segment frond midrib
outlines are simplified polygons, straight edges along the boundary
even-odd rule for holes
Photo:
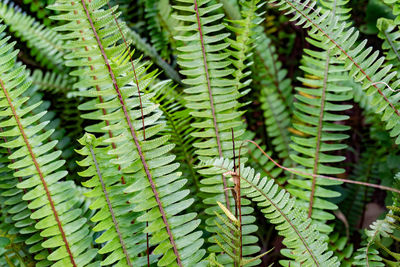
[[[86,13],[87,18],[89,21],[92,30],[97,42],[98,47],[101,51],[104,61],[107,66],[108,71],[112,79],[114,88],[118,96],[121,106],[123,110],[125,119],[129,128],[143,166],[147,177],[151,186],[153,193],[157,203],[170,240],[178,265],[182,267],[181,259],[173,236],[163,207],[158,193],[147,163],[133,125],[125,103],[124,102],[121,92],[116,81],[115,75],[111,67],[107,56],[105,52],[99,36],[93,22],[88,9],[86,5],[85,0],[81,0],[82,5]]]

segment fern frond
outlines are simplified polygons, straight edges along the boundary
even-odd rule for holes
[[[345,62],[345,68],[349,70],[349,76],[354,78],[358,82],[363,84],[362,89],[369,95],[373,96],[372,106],[375,112],[380,114],[383,121],[385,121],[387,129],[391,131],[392,136],[396,138],[396,143],[400,143],[400,113],[398,109],[399,93],[395,93],[391,90],[396,90],[400,83],[400,81],[392,81],[397,73],[391,71],[392,67],[383,65],[384,58],[379,56],[379,51],[373,51],[372,47],[366,48],[366,39],[357,45],[356,43],[359,33],[354,27],[349,28],[346,22],[340,22],[340,18],[330,11],[322,12],[320,7],[316,7],[317,2],[313,0],[308,0],[304,2],[297,0],[272,0],[267,3],[274,3],[288,14],[294,13],[292,20],[298,20],[297,24],[305,28],[309,29],[310,33],[319,37],[326,44],[330,44],[326,47],[331,51],[332,55]],[[389,84],[392,89],[385,86],[382,82]]]
[[[9,148],[12,152],[8,158],[13,161],[7,166],[14,171],[14,176],[21,177],[22,181],[17,184],[17,188],[25,191],[20,205],[27,205],[32,212],[30,219],[38,221],[33,225],[39,232],[26,241],[38,244],[34,250],[44,251],[43,258],[39,253],[38,260],[53,261],[55,266],[63,266],[67,265],[80,266],[90,263],[96,254],[96,250],[89,248],[92,238],[81,208],[82,198],[76,192],[73,182],[57,182],[67,175],[67,171],[61,171],[60,168],[65,162],[58,159],[62,151],[52,151],[58,141],[49,141],[49,137],[55,130],[42,131],[48,123],[48,121],[37,123],[47,112],[42,112],[32,116],[30,112],[39,106],[40,102],[26,106],[22,106],[29,98],[22,95],[30,85],[27,81],[27,73],[22,66],[14,65],[18,51],[13,50],[13,44],[6,44],[8,38],[2,38],[1,47],[0,85],[1,89],[0,93],[2,116],[0,127],[6,129],[0,134],[8,141],[0,143],[2,147]],[[51,249],[51,253],[42,249]],[[15,216],[22,215],[27,213],[21,213]]]
[[[171,55],[171,51],[168,47],[168,32],[164,30],[161,24],[162,23],[160,20],[161,12],[164,12],[164,10],[161,11],[161,5],[169,5],[169,0],[149,0],[145,2],[145,13],[146,11],[145,17],[147,20],[147,28],[148,28],[152,43],[156,51],[160,52],[161,57],[165,59],[169,59]]]
[[[197,164],[196,160],[194,157],[194,148],[192,144],[195,142],[195,138],[191,134],[196,130],[189,125],[197,119],[190,116],[190,112],[184,105],[184,101],[181,95],[176,93],[175,87],[172,87],[169,81],[161,81],[149,86],[149,93],[155,93],[154,97],[151,99],[154,103],[159,104],[159,108],[163,112],[163,116],[166,122],[166,126],[164,130],[165,134],[170,135],[171,142],[176,145],[172,151],[178,157],[175,159],[181,163],[180,168],[185,177],[191,178],[188,181],[195,186],[194,192],[199,192],[200,186],[200,178],[195,169]]]
[[[38,90],[46,92],[55,93],[62,93],[66,94],[72,91],[72,86],[75,82],[74,76],[73,78],[65,74],[60,74],[55,72],[47,71],[49,72],[44,72],[38,69],[35,69],[30,76],[32,81],[32,85],[37,86]]]
[[[225,26],[234,33],[236,38],[232,39],[228,38],[227,41],[230,45],[230,52],[232,56],[232,65],[236,68],[232,75],[234,78],[236,89],[239,92],[243,95],[247,93],[245,89],[251,83],[251,79],[247,78],[252,74],[249,66],[253,64],[251,57],[256,33],[253,29],[263,21],[262,17],[262,13],[258,14],[257,12],[263,4],[260,4],[260,0],[253,0],[249,1],[241,1],[242,11],[242,19],[228,21],[231,22]]]
[[[231,66],[230,53],[226,51],[230,44],[222,41],[231,34],[221,31],[226,27],[218,22],[225,15],[221,14],[212,15],[214,11],[220,8],[222,4],[209,4],[209,0],[202,1],[194,0],[179,0],[175,9],[185,14],[176,16],[184,25],[177,28],[183,35],[175,38],[185,43],[184,46],[179,47],[178,63],[181,68],[181,73],[187,77],[182,81],[188,87],[184,90],[185,94],[186,106],[190,111],[191,116],[198,118],[199,122],[191,123],[196,130],[192,135],[200,140],[192,145],[197,149],[195,153],[200,161],[206,161],[215,157],[233,158],[232,139],[232,130],[234,135],[237,155],[240,142],[245,131],[241,117],[243,113],[237,109],[241,106],[237,99],[242,95],[238,91],[234,79],[230,78],[235,68]],[[220,201],[231,210],[234,202],[233,197],[227,188],[233,185],[227,181],[221,173],[216,173],[211,170],[202,169],[198,172],[204,177],[199,182],[203,185],[201,189],[204,194],[204,203],[209,206],[204,211],[209,216],[206,222],[208,231],[215,233],[217,229],[213,221],[214,213],[217,209],[216,201]],[[249,229],[246,233],[249,241],[243,249],[244,257],[258,252],[259,248],[250,245],[258,240],[251,235],[256,229],[253,216],[251,216],[252,208],[246,207],[250,202],[243,201],[242,209],[244,227]],[[212,252],[220,252],[220,247],[212,246],[208,249]],[[209,242],[215,242],[211,238]]]
[[[133,224],[139,216],[128,209],[126,204],[132,196],[132,194],[124,194],[124,185],[120,182],[121,172],[116,165],[109,164],[112,157],[107,154],[107,147],[99,147],[101,141],[96,139],[93,135],[85,134],[79,141],[84,147],[76,152],[86,157],[77,164],[83,167],[87,167],[86,171],[80,172],[80,176],[90,178],[82,184],[92,190],[85,194],[87,197],[94,198],[90,208],[99,211],[90,219],[97,223],[93,230],[102,234],[95,241],[104,245],[99,251],[100,254],[105,254],[108,256],[102,261],[101,265],[130,266],[144,266],[147,262],[147,256],[139,257],[139,254],[146,249],[146,235],[142,232],[146,226],[145,223],[136,223],[133,228]],[[151,263],[158,258],[151,254]]]
[[[261,107],[264,113],[267,135],[272,138],[272,143],[274,149],[278,154],[279,158],[286,159],[286,164],[291,165],[289,157],[290,151],[290,135],[289,128],[291,124],[290,117],[291,113],[292,99],[291,95],[292,89],[290,80],[285,78],[287,71],[281,68],[282,63],[278,61],[276,50],[271,41],[263,32],[261,28],[257,28],[258,38],[256,41],[255,62],[256,71],[254,71],[255,75],[255,80],[260,84],[261,102]]]
[[[346,120],[350,117],[339,113],[351,108],[351,105],[341,103],[352,98],[352,88],[344,85],[348,77],[343,64],[335,58],[330,48],[326,49],[324,40],[318,34],[310,33],[311,38],[308,40],[317,48],[313,50],[306,49],[301,68],[305,73],[304,78],[298,78],[305,86],[295,88],[297,92],[294,114],[296,119],[293,124],[294,128],[302,134],[292,137],[293,142],[290,146],[299,154],[291,154],[290,157],[297,163],[305,168],[305,172],[314,174],[339,174],[345,171],[340,168],[331,166],[332,163],[338,163],[344,160],[344,156],[332,155],[333,151],[339,151],[345,149],[347,145],[338,143],[348,137],[345,133],[351,127],[338,123]],[[335,181],[319,180],[314,177],[310,180],[291,179],[288,182],[295,187],[288,188],[289,192],[298,198],[304,200],[303,205],[307,208],[310,216],[323,222],[334,218],[334,216],[325,210],[333,210],[338,209],[336,205],[325,199],[340,196],[338,192],[323,186],[327,186],[341,184]],[[324,2],[333,4],[331,12],[335,13],[343,10],[347,1]],[[339,15],[340,21],[345,20],[345,13]],[[324,231],[330,231],[329,227],[325,227]]]
[[[334,254],[338,259],[340,263],[340,266],[346,267],[350,267],[353,266],[353,260],[354,244],[350,243],[348,238],[344,236],[339,236],[341,235],[337,232],[333,232],[329,237],[329,250],[334,252]]]
[[[240,239],[241,234],[240,220],[233,215],[224,205],[219,202],[216,202],[225,215],[224,216],[215,211],[215,214],[219,220],[216,220],[215,223],[218,229],[217,236],[214,237],[216,242],[223,252],[227,254],[233,261],[235,266],[253,266],[260,263],[260,259],[271,251],[268,251],[257,256],[252,258],[244,258],[240,256],[241,238]]]
[[[389,212],[383,220],[378,220],[374,222],[370,225],[369,230],[366,230],[366,237],[367,235],[366,245],[358,249],[354,264],[356,266],[398,266],[400,263],[400,254],[393,252],[383,244],[383,240],[382,239],[390,237],[395,240],[399,241],[399,239],[394,237],[394,232],[395,228],[400,229],[399,222],[399,216],[398,218],[399,211],[398,207],[389,207]],[[379,250],[385,251],[393,259],[386,259],[380,255]]]
[[[400,21],[397,25],[394,20],[384,18],[380,18],[377,22],[377,27],[379,31],[378,37],[384,40],[382,44],[382,49],[385,51],[386,61],[397,69],[400,65],[400,30],[398,29]]]
[[[181,79],[178,73],[167,62],[165,62],[155,49],[155,48],[151,46],[137,33],[135,31],[128,28],[126,34],[126,38],[131,41],[137,49],[141,51],[147,56],[151,58],[153,62],[159,66],[165,73],[167,76],[173,80],[178,83],[181,83]]]
[[[15,33],[15,35],[27,44],[28,48],[30,48],[30,53],[41,66],[61,72],[65,71],[65,67],[63,65],[63,56],[67,53],[63,47],[64,43],[56,32],[39,23],[32,17],[26,14],[18,7],[12,3],[8,3],[8,1],[0,1],[0,18],[2,18],[5,24],[9,26],[9,30]]]
[[[261,211],[264,215],[271,223],[276,225],[276,229],[280,235],[284,237],[283,243],[288,249],[280,251],[286,256],[293,259],[295,261],[281,261],[280,263],[284,266],[340,266],[336,257],[332,257],[333,252],[327,251],[327,236],[318,232],[316,228],[317,226],[307,215],[304,211],[296,207],[297,203],[296,199],[283,189],[279,189],[272,179],[266,177],[261,178],[259,174],[255,174],[255,170],[243,165],[240,168],[240,175],[242,194],[258,204],[258,206],[263,207]],[[225,173],[229,171],[233,171],[233,162],[228,159],[218,159],[208,162],[217,169]]]
[[[105,1],[99,0],[88,2],[84,0],[76,2],[68,0],[58,0],[51,8],[64,12],[53,19],[66,19],[70,21],[57,29],[66,32],[64,36],[70,40],[71,45],[80,49],[68,55],[68,65],[81,68],[74,71],[74,75],[80,76],[81,80],[74,86],[84,89],[80,95],[93,98],[80,106],[89,113],[82,115],[85,119],[101,121],[86,128],[88,132],[104,134],[101,138],[103,147],[107,145],[107,154],[111,156],[110,162],[121,170],[120,181],[125,184],[123,193],[132,194],[127,209],[137,215],[137,224],[148,223],[148,226],[141,232],[150,234],[150,245],[155,247],[152,254],[164,256],[156,263],[160,266],[172,265],[187,266],[195,265],[206,252],[200,248],[203,244],[202,231],[195,231],[200,222],[196,217],[196,213],[187,213],[183,212],[192,205],[194,199],[188,198],[189,190],[182,188],[188,180],[180,178],[181,174],[176,171],[179,165],[170,151],[175,145],[168,143],[168,136],[160,135],[165,123],[159,119],[162,114],[156,105],[150,101],[152,94],[139,95],[138,90],[144,92],[155,76],[156,72],[146,73],[149,64],[137,60],[130,62],[126,45],[122,40],[121,31],[126,33],[126,26],[122,24],[116,25],[118,14],[113,14],[116,8],[104,9]]]

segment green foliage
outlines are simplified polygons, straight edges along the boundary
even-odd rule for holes
[[[271,142],[278,154],[279,158],[284,159],[289,163],[288,157],[290,153],[290,134],[289,129],[291,122],[290,118],[292,98],[291,94],[292,92],[291,81],[285,78],[287,71],[281,69],[282,63],[278,61],[278,56],[275,48],[268,37],[262,31],[260,33],[256,42],[255,56],[256,82],[259,82],[263,114],[265,119],[266,129],[268,136],[273,139]],[[261,31],[262,28],[257,29]]]
[[[267,177],[261,178],[260,175],[255,173],[254,169],[245,168],[243,164],[240,168],[240,176],[242,192],[246,196],[256,202],[258,206],[262,207],[261,211],[268,220],[273,224],[275,224],[279,234],[285,238],[283,243],[287,248],[281,253],[293,259],[293,262],[280,262],[285,266],[299,265],[306,266],[324,265],[331,266],[339,266],[336,257],[332,257],[332,252],[327,252],[326,236],[317,232],[316,226],[311,219],[307,218],[306,213],[296,207],[296,199],[292,197],[286,190],[282,189],[271,179]],[[215,168],[223,170],[225,172],[233,170],[233,162],[224,159],[220,159],[212,162]]]
[[[400,264],[399,194],[400,152],[399,70],[399,1],[298,0],[39,0],[0,1],[0,89],[0,266],[121,266],[219,266],[395,266]],[[362,228],[374,220],[365,234]]]
[[[26,42],[30,52],[30,55],[35,58],[35,60],[43,66],[47,66],[48,68],[57,70],[58,72],[62,72],[63,62],[62,58],[66,53],[63,47],[63,42],[57,34],[57,33],[36,21],[34,18],[20,11],[18,7],[3,0],[0,4],[0,18],[2,18],[5,24],[9,26],[9,30],[15,34],[15,36],[21,39],[21,41]]]
[[[13,43],[9,44],[6,43],[9,38],[2,38],[1,43],[1,62],[3,63],[0,67],[1,77],[0,84],[2,89],[0,94],[2,110],[1,126],[4,130],[1,134],[5,141],[1,146],[10,150],[8,168],[14,171],[14,176],[22,178],[13,189],[14,198],[8,198],[9,204],[13,206],[7,213],[15,211],[17,219],[25,227],[29,224],[35,224],[34,228],[27,226],[30,237],[26,242],[32,245],[30,252],[36,254],[35,259],[47,265],[46,261],[54,261],[54,266],[77,265],[86,265],[96,256],[96,250],[88,248],[85,244],[90,244],[92,237],[81,207],[83,200],[73,182],[58,182],[66,176],[67,172],[59,169],[65,162],[58,159],[62,151],[52,150],[56,145],[57,141],[48,141],[54,130],[48,130],[41,132],[49,121],[39,122],[40,118],[44,116],[46,111],[31,115],[30,112],[39,106],[40,102],[33,103],[28,105],[22,105],[30,98],[22,96],[30,84],[26,82],[27,74],[23,66],[15,65],[15,57],[18,51],[13,51]],[[21,209],[25,209],[29,218],[22,217]],[[29,209],[32,213],[29,217]],[[23,190],[22,199],[20,194]]]

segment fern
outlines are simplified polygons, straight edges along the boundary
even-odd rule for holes
[[[290,135],[289,128],[291,124],[290,118],[291,102],[291,92],[292,90],[289,79],[283,79],[286,75],[286,71],[281,68],[281,64],[277,59],[276,51],[269,38],[264,33],[260,32],[259,37],[256,42],[257,45],[255,55],[256,80],[260,85],[260,90],[263,113],[265,120],[267,135],[273,139],[271,142],[278,154],[279,158],[287,159],[290,152]],[[290,159],[285,163],[291,165]],[[260,27],[257,31],[261,31]]]
[[[236,39],[227,39],[227,41],[230,45],[231,49],[230,53],[233,55],[232,64],[235,68],[233,75],[236,88],[237,91],[244,95],[250,90],[244,90],[251,82],[251,80],[247,78],[252,74],[248,67],[253,64],[251,59],[255,33],[254,28],[264,20],[261,19],[262,13],[258,14],[257,12],[261,7],[260,0],[253,0],[248,2],[243,0],[241,3],[242,9],[242,19],[232,20],[226,27],[236,34]]]
[[[187,44],[178,48],[180,52],[178,56],[178,63],[181,68],[181,73],[187,77],[182,81],[188,87],[184,90],[185,94],[186,107],[191,111],[191,115],[201,120],[190,125],[197,130],[192,135],[200,140],[192,145],[197,149],[195,153],[200,161],[206,161],[214,157],[233,158],[232,143],[232,129],[237,144],[244,132],[240,116],[243,114],[236,109],[241,106],[237,99],[241,96],[233,79],[229,79],[229,75],[233,74],[234,70],[229,59],[230,52],[223,52],[230,44],[222,42],[230,33],[223,33],[224,26],[217,21],[222,18],[223,14],[212,15],[212,12],[221,8],[221,4],[207,5],[210,1],[201,1],[179,0],[180,5],[173,7],[182,12],[187,12],[187,15],[177,15],[176,18],[186,24],[176,29],[186,34],[175,38]],[[230,211],[233,207],[233,198],[227,189],[230,185],[222,175],[206,169],[202,169],[198,173],[204,177],[199,181],[202,185],[201,191],[205,193],[203,202],[210,206],[204,210],[209,217],[206,221],[208,231],[217,232],[213,220],[214,212],[217,208],[216,201],[223,203]],[[256,253],[260,248],[250,245],[258,240],[249,235],[257,229],[252,223],[255,218],[250,215],[253,209],[246,206],[249,202],[242,202],[243,223],[250,241],[244,243],[243,255],[247,256]],[[220,252],[219,246],[212,246],[208,249],[213,252]]]
[[[279,189],[278,185],[274,184],[274,181],[266,177],[262,179],[259,174],[255,174],[254,169],[246,168],[242,165],[240,168],[240,177],[242,194],[256,202],[258,206],[262,207],[262,213],[271,223],[276,225],[276,230],[285,238],[283,244],[289,249],[281,251],[284,255],[295,260],[290,262],[286,261],[279,262],[285,266],[339,266],[336,257],[332,257],[332,252],[327,252],[326,236],[319,233],[316,229],[317,225],[313,223],[311,219],[307,218],[306,213],[296,207],[296,199],[290,196],[290,194],[283,189]],[[233,167],[233,163],[227,159],[219,159],[209,162],[216,168],[224,172],[232,171]]]
[[[0,3],[0,16],[4,21],[5,24],[9,26],[10,31],[15,33],[15,35],[25,42],[30,49],[31,54],[41,65],[50,69],[55,69],[59,72],[62,72],[63,68],[63,62],[62,58],[66,53],[63,47],[63,42],[57,34],[57,33],[36,21],[35,19],[22,12],[21,9],[12,4],[8,4],[8,2],[2,1]]]
[[[302,136],[292,136],[293,143],[291,147],[299,154],[290,154],[291,158],[297,163],[305,168],[305,173],[320,174],[339,174],[345,171],[340,168],[327,165],[344,161],[344,156],[332,155],[333,151],[343,150],[347,145],[336,143],[349,137],[341,132],[349,130],[348,126],[336,123],[348,119],[348,115],[337,113],[348,109],[352,106],[340,103],[352,99],[352,88],[343,86],[341,82],[346,81],[347,77],[344,67],[332,54],[331,49],[324,49],[324,43],[321,37],[315,34],[311,34],[310,42],[317,48],[325,50],[320,52],[306,49],[301,68],[306,72],[304,78],[298,78],[306,87],[296,87],[297,93],[294,113],[295,119],[293,126]],[[323,198],[338,197],[341,194],[323,186],[338,185],[336,181],[317,180],[314,176],[311,181],[307,180],[292,179],[288,182],[295,187],[288,188],[289,192],[300,199],[304,200],[303,206],[308,209],[309,216],[322,221],[333,219],[333,215],[325,211],[338,209],[336,205]],[[347,12],[343,6],[347,1],[335,1],[335,5],[331,7],[334,12]],[[325,229],[320,231],[329,231],[329,227],[324,226]],[[341,20],[345,19],[342,13]]]
[[[174,145],[167,143],[169,137],[159,135],[165,124],[159,120],[161,113],[154,104],[149,101],[151,95],[138,96],[138,90],[144,91],[154,77],[155,73],[146,73],[147,64],[136,60],[131,63],[127,55],[131,52],[125,51],[126,43],[116,44],[122,38],[121,33],[125,32],[125,24],[116,25],[117,15],[113,15],[114,9],[101,9],[106,3],[102,1],[93,1],[89,4],[84,1],[74,2],[61,0],[51,7],[64,13],[54,19],[70,19],[69,23],[59,27],[58,31],[66,31],[65,36],[76,47],[81,49],[68,55],[68,65],[85,68],[73,72],[82,79],[74,86],[88,89],[82,92],[82,96],[94,98],[81,105],[80,109],[88,111],[83,117],[90,120],[100,120],[100,122],[86,128],[88,132],[103,133],[101,145],[111,144],[106,151],[111,157],[110,161],[120,172],[115,174],[124,185],[124,193],[132,195],[125,209],[136,214],[138,223],[148,223],[147,227],[141,232],[150,234],[150,245],[155,246],[153,254],[164,254],[158,262],[158,266],[173,265],[184,266],[196,264],[203,256],[205,252],[200,249],[203,243],[201,231],[195,231],[200,221],[196,219],[196,213],[183,214],[183,211],[193,203],[193,199],[188,199],[189,190],[182,188],[186,182],[176,170],[180,164],[174,162],[175,156],[169,153]],[[91,57],[91,55],[102,55],[99,57]]]
[[[355,43],[360,33],[354,28],[348,28],[348,24],[345,22],[340,23],[338,17],[330,11],[322,13],[321,8],[313,9],[316,5],[316,1],[307,1],[303,3],[298,0],[293,1],[289,0],[280,0],[277,5],[290,12],[296,13],[292,20],[299,20],[297,23],[305,28],[310,28],[310,33],[314,33],[326,43],[330,43],[327,49],[331,50],[332,55],[345,62],[345,68],[349,70],[349,76],[354,78],[357,82],[363,83],[362,89],[369,95],[373,95],[372,106],[375,112],[381,114],[382,120],[386,122],[387,129],[391,131],[392,136],[397,137],[396,143],[400,143],[399,133],[400,126],[399,121],[400,113],[397,109],[399,94],[395,94],[392,90],[396,89],[399,83],[397,81],[391,82],[396,73],[391,71],[391,66],[383,66],[384,57],[378,58],[379,52],[375,51],[371,48],[366,48],[366,39],[358,45]],[[382,82],[389,84],[392,89],[386,87]],[[274,4],[278,1],[267,1]]]
[[[152,43],[155,49],[160,52],[161,57],[165,59],[170,59],[170,51],[168,48],[168,35],[167,37],[168,32],[164,30],[161,24],[161,5],[166,3],[168,5],[168,0],[157,1],[153,0],[145,1],[146,8],[145,9],[146,13],[145,17],[148,21],[148,27],[150,34]]]
[[[159,107],[166,121],[166,126],[164,130],[165,134],[170,135],[171,142],[176,145],[173,149],[174,154],[177,156],[177,160],[181,163],[180,169],[183,173],[194,186],[194,190],[193,191],[199,193],[200,185],[200,178],[195,169],[197,164],[194,156],[194,147],[191,145],[195,142],[195,138],[190,134],[194,132],[194,129],[190,127],[191,122],[196,120],[190,116],[190,111],[184,107],[184,102],[181,95],[175,92],[175,87],[172,87],[169,81],[161,81],[154,84],[155,85],[150,85],[148,91],[155,93],[155,94],[151,101],[160,105]]]
[[[60,151],[49,152],[56,145],[57,141],[46,142],[53,131],[40,132],[48,122],[38,123],[37,125],[31,126],[43,116],[45,112],[30,117],[29,112],[37,107],[40,103],[35,103],[23,108],[22,104],[28,100],[21,95],[30,85],[26,82],[27,74],[22,66],[14,67],[15,57],[18,51],[12,51],[13,44],[6,44],[7,38],[2,38],[1,43],[1,77],[0,84],[2,89],[0,94],[2,109],[2,118],[1,127],[7,127],[1,135],[8,140],[0,146],[11,149],[12,153],[8,158],[13,161],[7,166],[13,170],[16,177],[21,177],[22,181],[18,183],[17,188],[26,191],[20,204],[22,208],[28,203],[28,207],[32,212],[30,218],[37,221],[34,226],[39,232],[26,241],[31,243],[38,243],[30,250],[37,253],[42,250],[35,258],[42,261],[54,261],[54,266],[63,266],[68,265],[77,266],[88,264],[96,254],[96,250],[89,249],[91,238],[86,219],[82,215],[79,197],[69,198],[74,195],[75,187],[72,182],[57,182],[66,176],[68,172],[57,170],[65,163],[57,158],[61,155]],[[42,249],[49,248],[51,253]],[[19,212],[18,216],[24,214]]]
[[[218,214],[220,213],[215,212],[216,215],[223,224],[219,224],[217,220],[215,222],[219,230],[217,233],[219,238],[215,238],[216,243],[219,245],[223,252],[230,256],[233,261],[235,266],[245,266],[258,264],[260,262],[259,259],[269,253],[270,251],[264,253],[252,258],[245,258],[241,257],[241,253],[239,252],[241,249],[241,226],[240,228],[241,223],[240,219],[236,218],[224,205],[217,201],[218,205],[225,215],[225,216]]]
[[[353,255],[354,249],[353,244],[349,243],[349,238],[348,238],[344,236],[340,236],[338,232],[333,232],[329,237],[329,250],[334,252],[334,254],[338,259],[340,263],[340,266],[347,267],[353,266]]]
[[[132,223],[138,219],[138,214],[132,213],[127,209],[126,204],[132,196],[132,194],[123,194],[124,186],[120,181],[120,175],[115,175],[120,172],[116,165],[110,165],[108,161],[113,158],[109,156],[104,157],[107,151],[107,147],[98,147],[101,142],[92,135],[87,134],[80,139],[80,143],[84,146],[78,153],[86,157],[78,164],[83,167],[89,167],[84,171],[79,173],[81,176],[91,178],[83,183],[83,185],[93,189],[85,194],[89,197],[95,198],[90,208],[99,211],[90,219],[96,223],[94,230],[102,233],[95,241],[100,244],[105,243],[101,250],[99,250],[99,254],[107,254],[107,257],[102,261],[101,265],[132,266],[143,266],[147,261],[145,256],[139,257],[138,255],[146,249],[146,237],[143,231],[146,226],[144,223],[136,223],[134,227]],[[157,259],[153,255],[151,262]]]
[[[399,228],[398,222],[399,220],[398,214],[399,210],[398,207],[388,207],[390,211],[383,220],[378,220],[374,222],[370,225],[370,230],[366,230],[367,240],[366,245],[358,250],[358,255],[354,257],[356,261],[353,265],[360,266],[398,266],[400,262],[400,255],[392,251],[384,245],[382,239],[389,237],[393,240],[399,241],[398,237],[394,236],[394,230]],[[381,249],[386,252],[390,257],[390,259],[387,259],[379,255],[379,250]]]

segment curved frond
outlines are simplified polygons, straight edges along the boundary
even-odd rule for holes
[[[296,96],[297,102],[294,103],[294,118],[293,127],[301,134],[292,137],[293,142],[291,146],[298,154],[291,153],[290,157],[298,164],[304,167],[306,173],[319,174],[341,174],[345,170],[331,165],[341,162],[346,158],[332,153],[345,149],[346,145],[339,142],[349,137],[344,132],[351,128],[342,123],[350,117],[341,113],[352,107],[344,102],[352,99],[352,88],[345,85],[348,78],[344,65],[337,60],[330,48],[326,49],[324,40],[318,34],[310,33],[309,42],[315,46],[314,50],[306,49],[303,56],[301,69],[305,72],[305,76],[299,79],[304,86],[295,88],[297,92]],[[292,179],[288,181],[292,186],[287,190],[299,199],[304,200],[303,207],[308,208],[309,216],[324,222],[328,220],[334,219],[334,215],[326,211],[337,209],[337,206],[326,199],[339,196],[341,194],[325,186],[341,184],[335,181],[322,180],[315,178],[310,179]],[[347,10],[343,8],[347,1],[322,1],[327,4],[331,4],[331,12],[338,13],[338,18],[342,21],[346,19]],[[329,227],[325,226],[322,231],[330,231]]]
[[[333,252],[327,251],[328,246],[326,242],[327,236],[318,232],[317,225],[309,218],[305,212],[297,207],[297,200],[286,191],[278,187],[273,180],[267,177],[261,178],[260,175],[255,173],[254,169],[242,165],[240,168],[240,175],[242,194],[258,204],[258,206],[263,207],[261,211],[264,215],[271,223],[276,225],[276,229],[280,235],[284,237],[283,243],[287,248],[287,250],[283,249],[281,253],[294,260],[289,262],[285,260],[279,262],[284,266],[340,266],[336,257],[332,257]],[[214,167],[222,172],[226,173],[233,170],[233,162],[227,159],[217,159],[210,162]]]
[[[30,250],[43,251],[38,259],[46,261],[53,261],[55,266],[63,266],[67,265],[78,266],[89,264],[96,254],[96,249],[89,249],[92,238],[81,207],[82,199],[73,182],[60,182],[68,173],[59,169],[66,163],[59,159],[61,151],[53,150],[57,143],[56,139],[50,142],[49,138],[55,130],[48,130],[42,131],[49,122],[38,122],[47,112],[41,112],[32,116],[30,112],[39,106],[40,102],[30,104],[25,106],[23,105],[29,98],[22,95],[31,85],[26,81],[27,73],[23,66],[14,66],[17,51],[13,51],[13,44],[6,44],[8,38],[2,38],[1,47],[0,85],[1,89],[0,94],[2,116],[0,126],[5,130],[0,134],[5,139],[1,141],[1,146],[11,150],[9,168],[13,170],[13,175],[22,179],[16,187],[25,192],[20,203],[22,209],[26,205],[32,212],[29,223],[36,219],[34,226],[37,232],[26,242],[37,243],[37,247]],[[27,213],[19,213],[17,216]],[[22,220],[22,224],[26,222]]]
[[[23,12],[20,8],[7,1],[0,1],[0,18],[2,18],[5,24],[9,26],[9,30],[15,33],[16,36],[26,43],[32,56],[44,67],[57,70],[59,73],[66,69],[63,65],[63,57],[66,53],[66,52],[63,46],[64,42],[56,32],[39,23],[32,17]]]
[[[68,0],[60,0],[50,7],[63,13],[55,19],[69,19],[68,23],[58,28],[71,43],[77,50],[68,55],[68,65],[79,68],[73,72],[82,79],[75,86],[82,89],[81,96],[93,98],[79,107],[87,112],[82,117],[89,120],[101,121],[86,128],[88,132],[102,133],[101,144],[107,147],[107,154],[111,156],[110,162],[120,171],[118,177],[125,184],[123,192],[131,195],[127,209],[137,215],[136,225],[149,224],[141,231],[150,235],[149,244],[155,247],[151,254],[162,256],[157,263],[159,266],[176,265],[180,266],[195,265],[203,256],[205,251],[201,249],[203,242],[201,231],[196,230],[201,221],[196,218],[196,213],[184,213],[193,203],[193,198],[188,198],[189,190],[183,188],[187,180],[181,178],[181,173],[177,172],[179,164],[175,162],[175,156],[170,152],[175,145],[168,143],[168,137],[160,134],[165,124],[160,118],[162,114],[156,105],[150,101],[152,94],[142,94],[155,77],[155,72],[147,73],[148,63],[137,60],[130,62],[126,45],[122,40],[121,31],[126,32],[125,24],[116,24],[118,14],[113,14],[116,8],[104,9],[106,2],[101,0],[72,2]]]
[[[198,139],[193,145],[196,149],[195,153],[200,161],[206,161],[215,157],[233,158],[232,137],[232,130],[235,140],[237,156],[240,141],[245,131],[241,116],[244,113],[238,110],[241,106],[237,99],[241,97],[237,84],[232,76],[235,70],[231,54],[227,49],[230,45],[224,41],[231,33],[224,32],[225,26],[219,22],[224,15],[213,13],[221,7],[221,4],[211,4],[209,0],[179,0],[174,8],[183,14],[175,17],[183,23],[176,29],[183,34],[175,38],[185,44],[179,47],[178,63],[181,68],[181,73],[187,77],[182,82],[188,87],[184,90],[185,94],[186,106],[190,111],[190,115],[200,120],[190,125],[197,130],[191,134]],[[216,201],[220,201],[232,212],[234,205],[234,199],[228,187],[233,186],[220,173],[216,173],[211,170],[201,169],[198,173],[204,177],[199,181],[203,185],[200,191],[204,192],[204,202],[208,207],[204,210],[208,216],[206,229],[214,234],[217,230],[214,223],[214,211],[219,210]],[[258,239],[250,235],[258,228],[253,224],[254,218],[251,214],[253,209],[246,206],[250,203],[244,200],[242,207],[243,222],[248,229],[246,233],[248,240],[243,249],[244,257],[259,252],[259,247],[251,245]],[[220,252],[220,248],[214,245],[208,249],[212,252]],[[244,63],[245,58],[236,61]],[[239,40],[244,45],[247,41],[243,42]],[[246,66],[239,66],[243,69]],[[208,240],[213,243],[213,239]]]
[[[314,34],[326,44],[332,55],[345,62],[345,68],[349,70],[349,76],[354,78],[357,82],[362,83],[362,89],[369,95],[373,96],[372,106],[375,112],[380,114],[383,121],[385,121],[387,129],[391,131],[391,135],[396,138],[396,143],[400,143],[400,112],[398,111],[400,94],[393,91],[397,89],[400,84],[400,80],[393,81],[396,75],[392,70],[392,66],[384,66],[384,57],[379,57],[379,52],[372,49],[372,47],[366,47],[367,41],[365,40],[359,43],[356,42],[359,36],[359,31],[352,27],[348,28],[348,23],[340,21],[339,17],[335,13],[331,11],[322,12],[320,7],[316,7],[317,2],[313,0],[309,0],[302,2],[299,0],[272,0],[267,3],[274,3],[288,14],[294,12],[294,16],[290,19],[303,27],[309,29],[310,33]],[[384,83],[389,84],[391,89],[385,86]]]

